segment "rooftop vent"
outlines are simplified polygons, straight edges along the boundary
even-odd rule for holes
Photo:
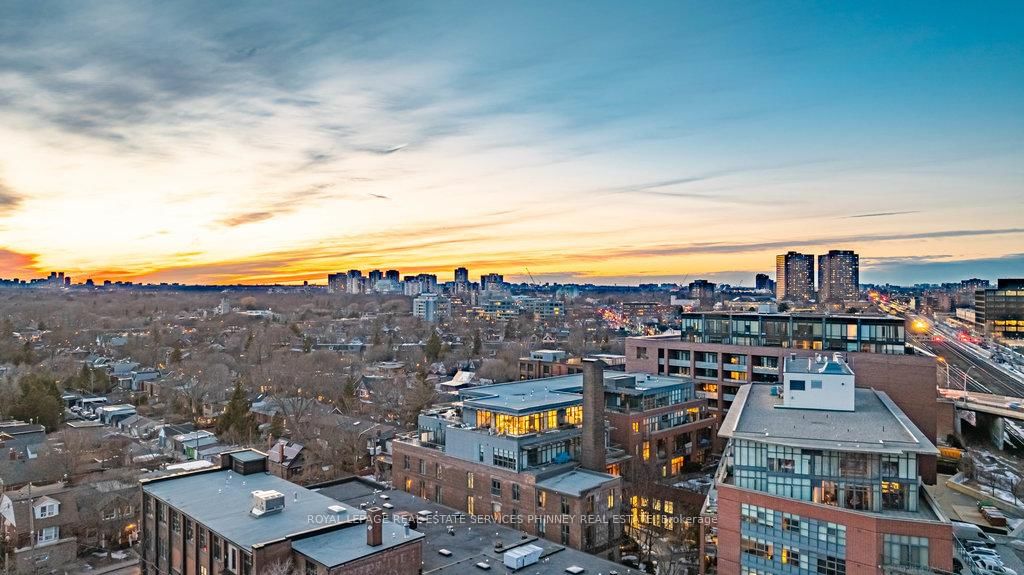
[[[258,517],[283,511],[285,504],[285,494],[274,490],[258,490],[252,492],[252,504],[251,515]]]
[[[578,575],[586,570],[578,565],[572,565],[564,570],[572,575]]]
[[[483,562],[479,562],[475,564],[477,568],[481,569],[482,570],[490,570],[491,567],[489,563]]]

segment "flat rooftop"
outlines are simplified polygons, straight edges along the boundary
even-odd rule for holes
[[[601,486],[615,479],[613,475],[578,468],[573,470],[555,475],[537,482],[537,486],[552,491],[576,497],[580,497],[584,492]]]
[[[339,503],[335,500],[272,475],[260,472],[242,476],[227,469],[214,472],[197,472],[162,478],[143,483],[143,490],[179,510],[240,547],[250,550],[256,544],[268,542],[304,532],[324,528],[324,523],[310,522],[309,517],[337,517],[335,523],[363,518],[366,514],[361,510],[345,506],[345,514],[332,512],[329,508]],[[250,513],[252,506],[252,492],[259,490],[274,490],[285,494],[285,507],[283,511],[257,518]],[[365,552],[365,529],[357,529]]]
[[[802,374],[853,375],[853,372],[845,361],[834,361],[831,356],[816,356],[792,358],[786,358],[784,365],[784,373]]]
[[[337,567],[371,554],[375,554],[391,548],[424,538],[422,533],[409,529],[403,524],[386,521],[381,524],[382,530],[382,542],[380,546],[369,547],[366,542],[368,530],[362,525],[356,525],[292,541],[292,549],[330,568]]]
[[[883,391],[860,388],[855,389],[855,411],[840,411],[809,409],[782,408],[782,398],[771,393],[773,385],[765,384],[748,384],[740,387],[733,404],[722,423],[719,434],[724,437],[787,445],[807,449],[823,449],[862,452],[939,454],[936,448]]]
[[[320,493],[337,499],[351,506],[382,506],[386,503],[394,507],[385,510],[385,515],[417,515],[417,531],[424,534],[422,556],[424,575],[465,575],[473,573],[509,573],[503,564],[503,551],[529,544],[543,548],[540,561],[518,571],[531,575],[566,575],[566,570],[574,565],[583,569],[582,575],[608,575],[616,571],[622,575],[642,575],[639,571],[523,532],[506,523],[494,522],[489,516],[471,517],[462,512],[414,496],[399,490],[380,491],[358,479],[319,489]],[[486,572],[477,567],[476,563],[486,563],[492,567]],[[499,540],[503,545],[502,551],[495,551],[495,544]],[[531,517],[523,515],[523,521],[530,521]],[[552,523],[550,528],[558,529]]]
[[[461,391],[464,405],[473,408],[512,413],[537,411],[543,409],[582,403],[583,374],[571,374],[562,376],[474,387]],[[656,376],[644,373],[625,373],[608,369],[603,376],[606,389],[616,388],[616,380],[622,382],[634,377],[636,387],[619,389],[642,391],[678,386],[691,381],[680,377]]]

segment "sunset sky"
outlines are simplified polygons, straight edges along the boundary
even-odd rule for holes
[[[774,254],[792,249],[818,253],[829,248],[855,249],[862,255],[862,281],[937,282],[971,277],[1024,276],[1024,7],[1017,3],[555,2],[11,2],[0,3],[0,277],[36,277],[62,270],[76,278],[215,283],[325,281],[326,273],[354,268],[437,272],[443,281],[457,265],[523,279],[527,266],[538,281],[645,282],[707,278],[751,285],[754,272],[773,270]]]

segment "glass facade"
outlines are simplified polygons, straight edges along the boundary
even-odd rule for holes
[[[906,354],[904,321],[899,318],[876,316],[837,316],[817,314],[691,313],[683,315],[681,327],[683,341],[702,343],[779,347],[798,349],[896,354]]]
[[[877,512],[918,510],[918,479],[916,454],[902,454],[898,455],[821,450],[806,450],[785,446],[738,439],[733,446],[733,472],[735,485],[769,494],[856,510]]]
[[[770,508],[748,504],[741,504],[741,546],[740,561],[744,572],[818,574],[828,573],[835,574],[846,573],[846,527],[840,524],[812,519]]]

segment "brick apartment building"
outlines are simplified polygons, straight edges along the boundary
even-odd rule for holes
[[[841,357],[786,358],[781,385],[753,384],[742,387],[718,433],[729,441],[703,511],[701,546],[702,572],[718,574],[808,572],[832,575],[875,574],[883,568],[901,571],[951,571],[953,554],[952,526],[922,488],[922,458],[935,456],[937,449],[885,392],[854,385],[857,375]]]
[[[519,358],[519,380],[527,380],[575,374],[581,374],[583,369],[583,358],[577,357],[570,357],[566,351],[557,349],[539,349],[531,352],[529,356]],[[625,356],[610,354],[596,354],[587,357],[594,359],[600,359],[605,365],[605,370],[612,370],[623,371],[625,367]]]
[[[622,496],[620,475],[630,458],[656,467],[661,478],[679,475],[688,461],[703,461],[710,446],[714,421],[708,416],[705,400],[696,397],[692,381],[641,374],[605,372],[599,361],[582,361],[583,374],[471,388],[461,391],[461,414],[450,408],[421,414],[417,436],[394,441],[394,484],[403,490],[475,515],[490,515],[499,520],[519,521],[521,530],[584,550],[601,550],[617,538],[616,525],[552,523],[552,516],[612,515],[618,512]]]
[[[420,572],[423,535],[398,523],[385,520],[381,508],[357,509],[268,473],[266,455],[251,449],[222,454],[219,468],[142,480],[141,563],[144,574],[213,575],[257,575],[277,565],[290,564],[293,570],[309,575],[384,575],[413,575]]]
[[[934,357],[916,355],[906,345],[904,320],[893,316],[840,314],[695,312],[683,314],[682,335],[627,338],[626,344],[626,370],[693,379],[697,384],[698,395],[706,397],[720,422],[734,401],[741,386],[748,383],[776,383],[780,377],[780,367],[787,356],[807,357],[828,352],[843,352],[846,362],[857,372],[857,386],[884,391],[903,410],[932,443],[936,442],[937,412],[943,406],[936,402],[937,367]],[[935,458],[924,457],[921,472],[927,483],[935,482]],[[716,451],[724,448],[724,441],[716,441]]]
[[[608,448],[604,417],[604,371],[601,362],[586,361],[581,375],[476,387],[461,391],[462,410],[436,410],[420,414],[417,435],[393,440],[393,482],[398,488],[478,517],[489,517],[494,521],[514,525],[525,532],[578,549],[595,552],[611,547],[621,536],[621,526],[613,516],[618,515],[622,496],[622,480],[617,475],[621,463],[627,459],[623,451]],[[584,412],[596,414],[593,418],[584,418]]]

